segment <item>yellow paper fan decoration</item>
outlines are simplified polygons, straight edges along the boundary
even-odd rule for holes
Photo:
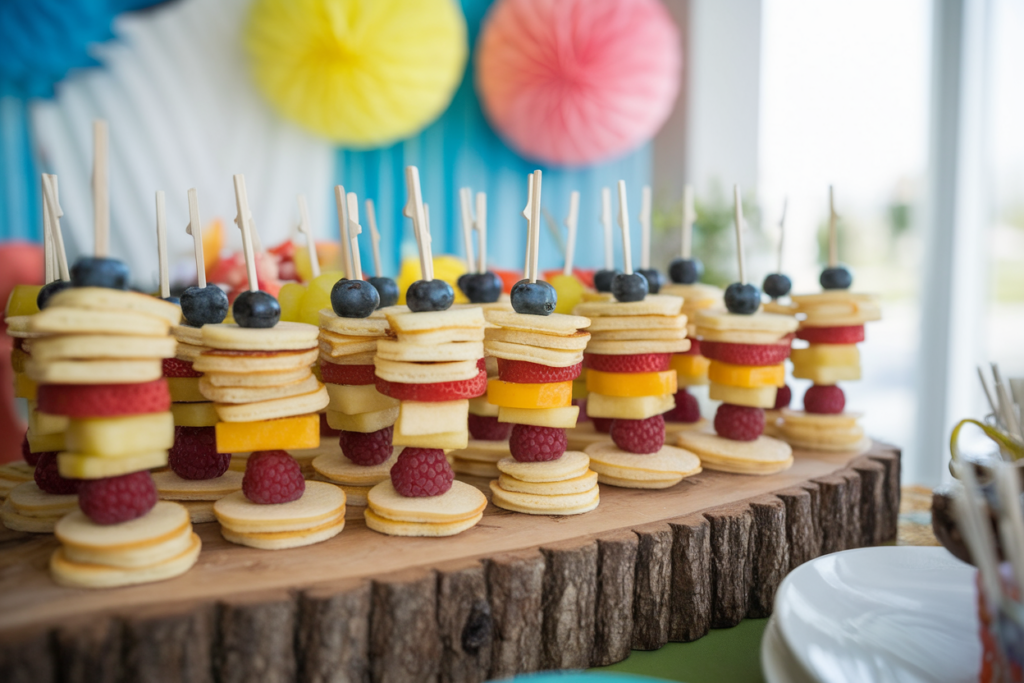
[[[279,113],[314,133],[349,147],[380,147],[417,133],[445,110],[461,80],[467,57],[467,36],[464,16],[452,0],[256,0],[252,6],[245,31],[245,41],[256,86]]]

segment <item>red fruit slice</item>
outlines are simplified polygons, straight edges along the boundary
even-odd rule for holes
[[[649,418],[639,420],[621,419],[615,419],[612,424],[610,432],[613,441],[622,450],[636,454],[648,454],[655,453],[661,449],[665,440],[665,422],[662,415],[656,415]]]
[[[583,363],[563,368],[555,368],[532,362],[509,360],[497,358],[499,376],[499,380],[516,383],[551,383],[575,380],[581,373]]]
[[[342,385],[365,385],[374,384],[375,380],[374,364],[356,365],[340,365],[320,360],[320,371],[323,382]]]
[[[649,354],[619,355],[585,354],[583,364],[585,368],[607,372],[632,373],[669,371],[671,354]]]
[[[692,424],[697,422],[701,419],[700,408],[696,397],[688,393],[685,387],[679,390],[675,395],[675,407],[663,415],[666,422],[675,422]]]
[[[599,433],[609,434],[613,423],[615,419],[609,418],[590,418],[594,424],[595,431]]]
[[[796,337],[811,343],[832,344],[849,344],[863,342],[865,338],[865,329],[863,324],[854,326],[828,327],[804,327],[797,331]]]
[[[472,439],[488,441],[503,441],[509,438],[509,434],[512,428],[512,423],[507,423],[499,422],[497,417],[493,416],[484,416],[468,414],[468,428]]]
[[[162,360],[164,377],[183,378],[194,378],[201,377],[202,373],[194,371],[192,362],[182,360],[175,358],[166,358]]]
[[[340,436],[342,430],[337,430],[330,427],[325,413],[320,413],[320,432],[321,436]]]
[[[714,429],[719,436],[727,439],[741,441],[752,441],[756,439],[762,434],[765,423],[765,417],[763,409],[724,403],[718,407],[714,421]]]
[[[482,371],[486,371],[486,359],[484,358],[481,358],[477,359],[477,366],[478,370]]]
[[[709,359],[731,364],[749,366],[765,366],[781,364],[790,355],[790,344],[748,344],[704,341],[702,345],[702,355]]]
[[[690,338],[691,345],[689,350],[680,355],[702,355],[701,350],[701,341],[695,338]]]
[[[843,412],[845,407],[845,395],[842,389],[837,386],[812,385],[805,393],[803,401],[805,412],[815,414],[839,414]]]
[[[486,371],[480,371],[476,377],[467,380],[422,384],[414,384],[390,382],[377,377],[375,381],[377,391],[387,396],[400,400],[406,400],[430,402],[437,402],[473,398],[486,394],[487,382]]]
[[[87,385],[51,384],[40,385],[38,391],[38,410],[47,414],[62,415],[74,418],[107,417],[169,411],[171,402],[167,382],[162,378],[150,382],[135,384],[109,384]]]

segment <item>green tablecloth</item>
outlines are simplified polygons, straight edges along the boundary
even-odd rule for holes
[[[671,643],[656,651],[634,651],[626,660],[609,666],[591,669],[595,672],[617,672],[644,675],[672,681],[683,681],[687,683],[764,683],[760,662],[760,644],[768,619],[750,619],[733,628],[713,630],[706,636],[692,643]]]

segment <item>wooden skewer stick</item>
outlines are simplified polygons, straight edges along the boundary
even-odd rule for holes
[[[838,267],[837,221],[838,216],[835,210],[833,185],[829,185],[829,206],[830,210],[829,227],[829,245],[828,264],[830,268]]]
[[[319,276],[321,272],[316,249],[316,246],[312,232],[311,223],[309,216],[307,200],[304,194],[299,194],[297,198],[298,202],[300,219],[298,225],[298,231],[305,236],[307,250],[310,261],[312,276],[315,278]]]
[[[602,201],[601,217],[604,233],[605,261],[605,270],[614,270],[613,251],[612,220],[611,203],[611,190],[606,187],[602,189],[601,197]]]
[[[532,214],[533,196],[534,187],[533,184],[533,172],[528,175],[528,197],[527,202],[522,212],[522,216],[527,220],[527,239],[524,264],[524,279],[529,279],[532,260],[532,245],[533,235],[531,219]]]
[[[431,228],[429,204],[425,202],[423,203],[424,225],[424,235],[426,243],[430,249],[430,257],[428,265],[430,273],[430,279],[433,279],[434,275],[434,269],[432,257],[432,243]]]
[[[426,228],[426,222],[421,190],[418,168],[411,165],[406,167],[407,201],[402,214],[412,221],[419,252],[422,277],[425,280],[432,280],[432,258],[429,232]]]
[[[567,239],[566,252],[563,273],[565,275],[573,275],[574,255],[576,240],[580,193],[577,191],[573,191],[570,196],[570,206],[568,215],[565,221],[567,232]]]
[[[1017,413],[1014,409],[1014,405],[1007,387],[1003,380],[998,364],[993,363],[992,368],[995,385],[996,394],[999,404],[1004,416],[1004,420],[1008,432],[1018,440],[1022,440],[1022,432]]]
[[[59,203],[58,179],[55,174],[44,175],[44,196],[50,218],[50,223],[54,245],[54,253],[59,267],[60,279],[66,282],[70,282],[69,268],[60,225],[60,218],[64,215]]]
[[[352,279],[353,268],[350,251],[350,241],[348,231],[347,202],[345,188],[340,185],[335,185],[335,196],[339,230],[339,239],[341,244],[342,258],[342,268],[346,279]]]
[[[467,262],[467,271],[470,275],[475,272],[476,261],[473,254],[472,233],[474,221],[473,212],[471,204],[472,196],[472,190],[468,187],[461,187],[460,192],[461,220],[466,262]]]
[[[545,223],[558,251],[564,258],[566,253],[565,244],[559,227],[557,222],[551,213],[547,208],[542,206],[541,211]]]
[[[97,257],[107,257],[109,250],[110,209],[109,202],[108,149],[108,126],[104,119],[93,121],[94,151],[92,185],[94,208],[94,227],[95,241],[94,252]]]
[[[644,186],[642,189],[641,206],[639,217],[641,228],[641,268],[646,269],[650,268],[651,208],[652,199],[650,186]]]
[[[361,257],[358,246],[358,235],[363,232],[359,223],[359,212],[357,195],[352,191],[347,194],[347,212],[349,224],[349,235],[353,260],[353,279],[362,280],[363,278],[361,263]]]
[[[244,176],[239,173],[233,176],[236,199],[237,216],[236,221],[242,233],[243,251],[246,263],[249,291],[254,292],[259,291],[258,281],[256,268],[252,229],[250,223],[250,211],[248,202]]]
[[[622,231],[623,245],[624,273],[629,274],[633,273],[630,242],[630,228],[627,204],[626,187],[624,180],[618,180],[618,194],[619,204],[618,221]]]
[[[156,222],[160,297],[165,299],[170,296],[167,250],[165,193],[162,189],[156,192]]]
[[[981,366],[977,366],[977,370],[978,376],[991,411],[997,422],[997,426],[1001,419],[1001,415],[996,402],[989,388],[987,379]]]
[[[743,215],[741,194],[739,185],[737,183],[734,187],[734,215],[737,243],[737,251],[739,274],[739,279],[741,284],[746,284],[743,242],[743,224],[744,220]]]
[[[41,187],[43,199],[43,236],[44,258],[44,284],[48,284],[55,279],[55,258],[51,225],[50,216],[46,200],[46,175],[41,173]]]
[[[684,185],[683,202],[682,236],[681,245],[681,258],[690,260],[692,252],[692,236],[693,226],[697,218],[695,206],[695,198],[693,186],[689,184]]]
[[[188,190],[189,222],[185,232],[193,237],[193,247],[197,270],[197,285],[201,290],[207,286],[205,270],[205,262],[201,220],[196,189],[192,188]]]
[[[370,234],[375,273],[376,277],[383,277],[379,246],[380,240],[380,235],[377,227],[374,203],[372,199],[365,199],[365,207]]]
[[[474,228],[478,234],[478,262],[477,273],[485,273],[487,269],[487,199],[485,191],[476,193],[476,217],[474,223]]]
[[[539,239],[540,223],[541,219],[540,215],[542,200],[542,170],[536,169],[533,175],[533,196],[531,206],[531,221],[532,243],[531,270],[530,283],[536,282],[538,277],[539,243]]]
[[[783,251],[785,232],[785,223],[788,207],[788,197],[784,197],[784,202],[781,217],[779,221],[779,238],[777,256],[777,273],[783,273]]]

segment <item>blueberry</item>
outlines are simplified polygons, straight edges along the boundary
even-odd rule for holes
[[[408,307],[414,312],[439,311],[448,310],[454,301],[454,291],[448,283],[442,280],[436,279],[432,280],[418,280],[408,287],[406,298]]]
[[[516,283],[513,287],[510,295],[512,307],[518,314],[549,316],[554,311],[557,304],[557,291],[548,283],[543,281],[531,282],[525,279]]]
[[[641,268],[636,271],[647,279],[648,287],[648,293],[653,294],[657,294],[660,290],[662,283],[662,275],[658,270],[653,268],[647,269]]]
[[[100,287],[124,290],[128,289],[129,271],[127,267],[123,262],[116,259],[85,256],[78,259],[71,268],[70,272],[72,285],[76,287]]]
[[[624,302],[631,302],[642,301],[648,293],[648,282],[646,278],[638,272],[629,274],[623,273],[617,274],[612,283],[612,292],[617,301]]]
[[[397,284],[393,279],[386,277],[371,277],[368,281],[377,291],[380,299],[379,308],[383,308],[393,306],[397,303],[399,295]]]
[[[280,306],[276,298],[266,292],[260,291],[251,292],[247,290],[238,295],[233,304],[233,313],[235,321],[240,327],[249,328],[270,328],[276,325],[280,318]]]
[[[72,286],[71,282],[59,280],[54,280],[41,288],[37,296],[37,307],[41,310],[45,309],[51,297],[59,292]]]
[[[618,270],[598,270],[594,276],[594,283],[595,289],[599,292],[611,292],[612,282],[616,275],[622,272]]]
[[[349,318],[366,318],[377,308],[380,302],[380,297],[378,291],[371,283],[361,280],[346,280],[342,279],[335,283],[331,291],[331,304],[334,311],[338,316]]]
[[[761,304],[761,292],[754,286],[749,284],[731,283],[725,291],[725,304],[729,312],[736,314],[750,315],[756,313]]]
[[[459,287],[472,303],[493,303],[497,301],[503,289],[503,282],[499,276],[491,271],[466,275],[459,278]]]
[[[169,297],[164,297],[163,300],[173,304],[181,306],[180,305],[180,298],[175,296],[167,296]]]
[[[783,274],[777,273],[767,275],[762,286],[764,292],[772,299],[777,299],[786,295],[791,291],[792,285],[790,278]]]
[[[203,288],[192,286],[186,289],[180,297],[183,316],[191,326],[198,327],[207,324],[219,324],[224,320],[228,312],[229,305],[228,298],[224,291],[214,284],[210,284]]]
[[[466,292],[468,285],[469,279],[475,274],[467,272],[459,276],[457,280],[456,285],[458,289],[468,296]]]
[[[852,284],[852,274],[846,267],[842,266],[825,268],[820,275],[819,281],[824,290],[840,290],[849,289]]]
[[[689,259],[677,258],[670,263],[669,270],[669,276],[674,283],[683,284],[693,284],[699,282],[703,275],[704,271],[704,266],[700,259],[693,258]]]

